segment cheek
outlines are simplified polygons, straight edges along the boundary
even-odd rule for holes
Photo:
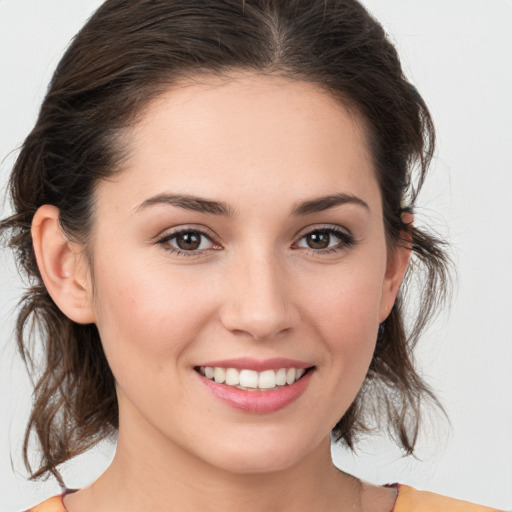
[[[137,258],[133,258],[128,262],[119,261],[115,268],[96,269],[95,278],[97,284],[95,305],[97,324],[106,354],[113,371],[125,371],[157,372],[161,370],[163,361],[178,361],[181,353],[197,335],[211,312],[211,300],[198,286],[192,286],[186,275],[169,275],[169,271],[157,265],[152,267],[137,265]]]
[[[382,293],[383,272],[378,269],[362,266],[356,269],[350,268],[346,272],[337,270],[321,275],[313,275],[303,283],[301,294],[305,297],[303,310],[309,315],[312,324],[329,333],[328,338],[332,340],[338,339],[344,343],[357,343],[375,332],[379,322],[379,316]]]
[[[382,292],[382,277],[380,271],[370,270],[365,265],[347,272],[341,272],[336,275],[315,280],[315,286],[310,293],[306,294],[307,304],[304,309],[309,316],[309,324],[316,328],[315,336],[322,340],[327,348],[328,358],[325,363],[331,373],[333,389],[339,394],[340,384],[344,390],[340,397],[345,408],[354,398],[366,374],[374,352],[378,329],[380,304]]]

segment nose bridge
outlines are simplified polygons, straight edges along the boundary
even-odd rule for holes
[[[225,304],[222,321],[227,329],[234,332],[244,332],[256,339],[266,339],[294,326],[298,318],[297,312],[294,307],[292,298],[288,292],[288,283],[286,267],[281,259],[271,250],[260,249],[249,251],[234,262],[227,292],[229,297]]]

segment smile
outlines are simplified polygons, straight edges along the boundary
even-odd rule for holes
[[[199,373],[215,383],[227,385],[241,390],[256,391],[272,391],[283,387],[292,385],[303,377],[308,370],[304,368],[288,368],[270,369],[258,372],[250,369],[242,369],[218,367],[202,366],[196,369]]]

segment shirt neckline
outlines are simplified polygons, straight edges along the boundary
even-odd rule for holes
[[[390,512],[396,512],[396,509],[402,485],[398,483],[388,484],[384,485],[384,487],[396,489],[396,495],[393,507]],[[78,491],[78,489],[66,489],[60,496],[61,505],[64,512],[68,512],[68,511],[64,503],[64,498],[69,495]]]

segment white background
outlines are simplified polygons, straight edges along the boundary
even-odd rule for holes
[[[422,439],[419,454],[422,460],[400,458],[400,453],[385,439],[376,439],[363,443],[358,458],[335,448],[335,458],[338,466],[377,483],[399,482],[501,508],[512,508],[512,54],[512,0],[365,0],[366,4],[390,33],[401,54],[406,72],[417,86],[430,107],[436,123],[439,142],[430,180],[421,199],[420,221],[428,223],[449,238],[458,274],[458,284],[450,313],[440,317],[419,345],[418,356],[424,374],[436,389],[449,414],[451,425],[433,417]],[[100,4],[100,0],[0,0],[0,185],[4,188],[15,150],[31,128],[51,74],[67,44],[91,12]],[[0,257],[0,512],[18,512],[59,490],[56,482],[32,483],[25,481],[19,446],[30,402],[30,386],[13,349],[13,311],[21,286],[10,255],[4,250]],[[111,456],[113,446],[105,445],[67,466],[65,473],[68,486],[82,486],[99,475]],[[2,203],[0,216],[5,216],[9,209]]]

